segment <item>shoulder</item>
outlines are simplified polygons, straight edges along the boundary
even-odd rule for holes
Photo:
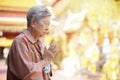
[[[17,36],[16,36],[13,42],[14,43],[21,43],[26,41],[26,38],[24,34],[22,33],[21,33]]]

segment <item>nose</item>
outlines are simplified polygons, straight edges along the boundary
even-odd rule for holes
[[[49,27],[46,27],[46,30],[49,30]]]
[[[46,34],[49,34],[49,28],[48,27],[44,30],[46,30]]]

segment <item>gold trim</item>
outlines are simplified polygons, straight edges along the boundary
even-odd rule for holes
[[[4,17],[0,17],[0,25],[26,25],[26,22],[27,24],[26,18],[22,18],[16,17],[17,18]]]
[[[14,11],[23,12],[27,12],[29,8],[19,8],[15,7],[14,9],[14,7],[10,7],[0,6],[0,10],[9,11]]]
[[[0,31],[4,31],[17,32],[21,32],[22,30],[28,28],[25,26],[0,26]]]

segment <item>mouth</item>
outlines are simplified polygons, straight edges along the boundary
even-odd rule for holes
[[[45,33],[48,34],[49,34],[49,32]]]
[[[45,31],[47,32],[44,32],[44,34],[49,34],[49,31]]]

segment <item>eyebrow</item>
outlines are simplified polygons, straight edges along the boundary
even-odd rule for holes
[[[46,20],[43,21],[46,23],[50,23],[50,21]]]

